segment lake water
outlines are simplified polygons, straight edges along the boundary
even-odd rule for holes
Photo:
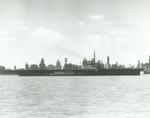
[[[140,76],[96,76],[92,77],[87,76],[81,77],[76,76],[70,77],[30,77],[8,76],[0,76],[0,118],[150,118],[150,75],[142,75]]]

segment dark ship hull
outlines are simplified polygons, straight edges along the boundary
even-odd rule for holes
[[[86,70],[80,69],[82,70],[25,70],[17,71],[14,73],[20,76],[108,76],[106,75],[110,76],[108,75],[114,76],[112,75],[117,76],[121,76],[136,75],[140,75],[140,71],[142,70],[138,69],[107,69],[91,70]]]

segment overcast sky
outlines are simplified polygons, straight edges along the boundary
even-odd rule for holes
[[[110,55],[110,60],[113,64],[117,61],[124,64],[136,64],[138,59],[142,61],[147,62],[150,51],[150,0],[0,0],[0,64],[11,68],[15,65],[18,67],[24,67],[25,62],[28,62],[30,64],[34,63],[38,63],[42,57],[45,59],[46,64],[55,64],[56,60],[59,59],[63,62],[65,57],[67,57],[69,62],[79,64],[84,57],[91,58],[93,57],[93,51],[96,50],[96,57],[99,59],[103,59],[106,63],[106,56]]]

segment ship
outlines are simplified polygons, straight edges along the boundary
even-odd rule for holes
[[[108,69],[103,68],[95,70],[93,69],[80,69],[64,70],[65,69],[57,70],[9,70],[1,71],[0,74],[3,75],[11,75],[28,76],[129,76],[140,75],[141,69],[135,69],[137,68],[132,69],[128,68],[120,69]]]
[[[141,69],[106,69],[90,70],[86,70],[80,69],[82,70],[21,70],[16,72],[17,75],[22,76],[127,76],[136,75],[140,75],[140,73]]]

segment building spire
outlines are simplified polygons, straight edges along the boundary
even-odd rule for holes
[[[94,64],[96,60],[96,58],[95,49],[94,51]]]

